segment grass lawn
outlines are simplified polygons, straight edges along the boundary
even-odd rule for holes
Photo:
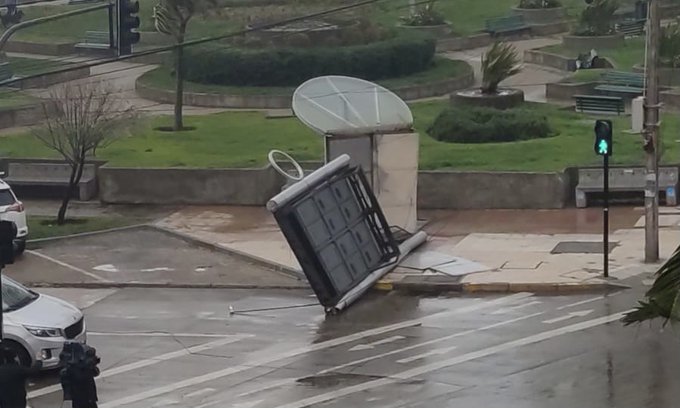
[[[392,79],[380,80],[376,82],[388,88],[429,83],[454,77],[463,73],[470,69],[466,62],[450,60],[445,58],[436,58],[434,66],[430,69],[410,76]],[[192,92],[210,93],[241,94],[286,95],[294,93],[295,87],[246,87],[213,85],[196,83],[187,81],[185,84],[185,90]],[[144,74],[141,79],[145,84],[157,88],[174,90],[175,86],[174,76],[172,76],[169,67],[162,66]]]
[[[152,118],[131,136],[126,137],[98,152],[98,157],[110,161],[112,165],[139,167],[252,167],[265,165],[267,153],[272,149],[280,149],[289,152],[298,160],[319,160],[322,156],[323,146],[320,138],[294,118],[280,119],[265,119],[261,112],[227,112],[215,115],[186,118],[187,125],[196,126],[198,130],[175,133],[156,131],[154,127],[171,124],[170,117]],[[532,104],[532,108],[547,115],[560,135],[551,138],[509,143],[477,144],[454,144],[435,141],[424,132],[447,103],[443,101],[412,104],[416,127],[421,134],[420,165],[422,169],[497,170],[538,171],[558,171],[568,166],[597,164],[600,160],[593,152],[593,117],[542,104]],[[643,164],[640,136],[622,133],[631,126],[629,117],[614,117],[615,139],[613,164]],[[29,134],[0,137],[0,155],[18,157],[55,157],[54,153],[44,147]],[[680,132],[680,119],[673,115],[665,115],[662,127],[663,162],[677,162],[680,150],[676,135]]]
[[[135,218],[119,217],[105,217],[67,218],[66,224],[60,226],[56,224],[56,217],[33,216],[29,216],[27,220],[30,234],[30,239],[37,239],[64,236],[80,233],[97,231],[120,227],[142,223],[142,221]]]

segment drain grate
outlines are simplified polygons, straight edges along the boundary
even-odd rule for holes
[[[603,242],[581,241],[562,241],[555,246],[551,252],[551,254],[603,254]],[[618,242],[609,242],[609,253],[618,245]]]

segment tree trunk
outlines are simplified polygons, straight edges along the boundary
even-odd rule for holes
[[[75,192],[80,181],[84,170],[85,158],[83,157],[76,165],[72,167],[71,175],[70,176],[66,194],[64,196],[58,213],[57,220],[57,225],[63,225],[65,222],[65,220],[67,209],[74,192]]]
[[[184,129],[183,122],[182,112],[183,108],[183,82],[184,78],[183,57],[183,47],[179,46],[175,51],[175,66],[176,84],[174,114],[174,123],[173,130],[178,131]],[[184,31],[187,26],[183,24],[180,28],[181,35],[178,39],[179,44],[183,43],[184,37]]]

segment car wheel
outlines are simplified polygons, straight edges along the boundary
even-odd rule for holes
[[[15,256],[21,256],[24,252],[26,248],[26,240],[22,239],[18,239],[14,241],[14,252]]]
[[[30,367],[32,363],[29,354],[24,347],[17,343],[9,340],[5,340],[3,346],[11,350],[16,356],[15,361],[22,366]]]

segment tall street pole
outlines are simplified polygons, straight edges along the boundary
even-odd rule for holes
[[[659,0],[649,0],[647,33],[648,37],[648,47],[646,65],[646,87],[644,135],[645,139],[645,158],[646,176],[645,199],[645,262],[650,263],[657,262],[659,258],[658,205],[658,160],[659,122],[660,118],[659,111],[658,66],[659,62],[658,53],[660,34]]]

